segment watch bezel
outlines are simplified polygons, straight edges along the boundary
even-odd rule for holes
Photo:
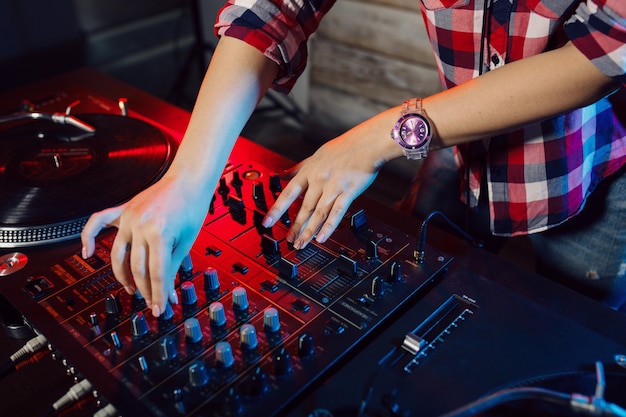
[[[406,113],[401,116],[396,123],[392,131],[393,138],[399,145],[408,150],[418,150],[423,148],[428,145],[432,136],[432,129],[431,125],[429,121],[426,117],[421,114],[417,113]],[[403,138],[400,132],[402,127],[408,119],[412,119],[413,118],[418,118],[422,122],[423,122],[427,129],[424,138],[425,138],[420,144],[416,145],[411,145],[406,142]]]

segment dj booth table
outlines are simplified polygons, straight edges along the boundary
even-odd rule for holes
[[[112,276],[108,257],[113,231],[102,234],[96,257],[86,263],[79,257],[80,243],[74,232],[53,241],[19,240],[41,224],[18,225],[17,242],[0,241],[0,257],[15,257],[19,266],[3,266],[0,293],[50,343],[50,353],[38,353],[31,364],[0,380],[0,410],[3,415],[42,416],[77,380],[89,380],[98,398],[90,395],[56,415],[89,416],[101,413],[108,404],[117,411],[104,415],[189,416],[372,416],[441,416],[490,394],[528,392],[533,395],[500,406],[485,415],[575,415],[571,404],[544,400],[554,393],[564,393],[580,405],[595,398],[597,366],[602,363],[606,380],[605,400],[626,406],[626,317],[555,283],[521,269],[442,230],[430,226],[423,264],[413,258],[420,223],[364,196],[356,201],[329,242],[296,252],[284,239],[289,219],[267,230],[257,222],[281,187],[274,174],[292,163],[242,137],[233,152],[200,235],[176,280],[183,306],[174,306],[168,322],[153,319],[140,300],[125,295]],[[113,165],[112,189],[116,184],[119,154],[127,155],[129,164],[154,166],[147,182],[154,181],[166,168],[188,122],[190,114],[132,87],[88,68],[0,96],[0,115],[15,111],[25,99],[40,112],[62,112],[78,99],[71,113],[90,121],[103,133],[110,120],[101,121],[94,113],[119,116],[118,98],[128,105],[128,117],[156,127],[167,137],[165,151],[150,141],[141,150],[110,133],[127,148],[104,151],[104,171]],[[93,212],[92,201],[83,201],[89,190],[69,170],[63,179],[76,197],[60,201],[43,224],[57,222],[70,211],[74,229],[82,224],[85,210]],[[5,193],[17,192],[22,202],[36,189],[45,194],[46,186],[32,185],[33,173],[21,179],[30,189],[14,191],[11,174],[13,161],[0,159]],[[0,351],[6,357],[26,342],[1,334]],[[104,208],[127,197],[104,189]],[[6,219],[14,215],[28,223],[29,211],[2,208]],[[37,158],[20,156],[23,167],[53,151],[34,149]],[[57,141],[74,144],[86,139],[70,140],[55,131]],[[140,180],[127,191],[131,196],[146,185]],[[3,219],[5,231],[16,226]],[[226,324],[217,320],[223,312]]]

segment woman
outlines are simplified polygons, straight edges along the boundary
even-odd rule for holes
[[[404,149],[388,137],[403,113],[422,113],[431,128],[426,142],[431,152],[455,146],[455,158],[463,178],[461,196],[472,208],[478,205],[482,183],[490,215],[491,233],[504,236],[550,232],[578,215],[598,183],[610,180],[623,189],[626,155],[624,106],[615,105],[626,79],[626,5],[620,0],[561,0],[542,3],[538,0],[422,0],[422,9],[445,91],[421,100],[412,100],[380,113],[326,144],[292,170],[291,180],[267,214],[264,225],[270,228],[293,201],[303,194],[302,205],[286,238],[300,250],[314,238],[322,243],[331,235],[353,200],[370,185],[383,163],[404,156]],[[170,168],[161,180],[125,204],[93,215],[83,230],[83,257],[93,254],[95,235],[109,224],[119,229],[111,254],[113,272],[129,293],[139,289],[157,317],[168,301],[177,302],[174,286],[175,272],[197,236],[231,148],[255,106],[269,87],[288,92],[306,64],[306,42],[334,1],[231,1],[221,11],[215,28],[220,40],[204,80],[185,136]],[[616,309],[624,302],[624,253],[626,241],[623,231],[625,207],[615,207],[607,218],[615,224],[607,229],[613,242],[600,250],[611,255],[604,272],[601,298]],[[610,190],[611,201],[622,202],[617,186]],[[600,236],[597,228],[589,231],[589,236]],[[597,237],[601,242],[610,242],[608,237]],[[577,252],[567,259],[582,257]],[[424,111],[413,110],[416,104]]]

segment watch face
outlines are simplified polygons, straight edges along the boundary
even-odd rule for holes
[[[430,127],[427,120],[420,116],[415,114],[406,114],[398,122],[396,126],[396,137],[402,141],[401,145],[411,148],[417,148],[423,145],[430,137]]]

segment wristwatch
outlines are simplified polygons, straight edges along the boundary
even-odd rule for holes
[[[401,115],[391,132],[391,137],[402,147],[407,159],[416,160],[422,159],[427,156],[432,135],[432,127],[431,123],[426,116],[422,106],[422,99],[418,98],[414,98],[405,101],[402,108]]]

